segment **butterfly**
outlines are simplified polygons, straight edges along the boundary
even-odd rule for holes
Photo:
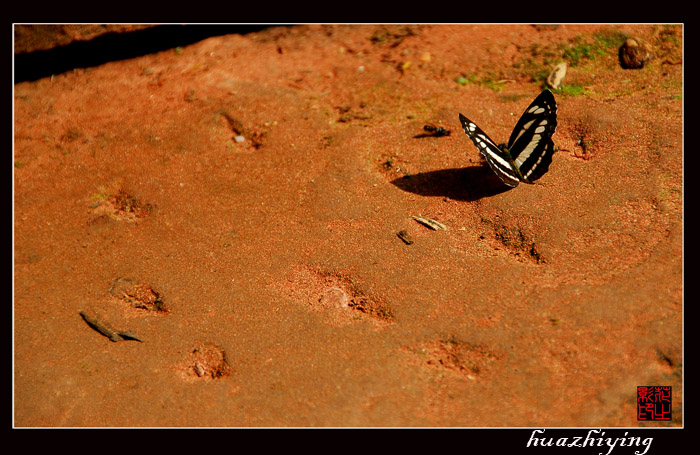
[[[506,186],[515,187],[521,182],[532,183],[546,173],[551,163],[554,152],[554,144],[552,138],[557,126],[557,105],[551,90],[544,90],[535,99],[525,111],[517,123],[509,139],[508,144],[497,145],[474,123],[460,113],[459,118],[466,135],[472,140],[491,168]]]

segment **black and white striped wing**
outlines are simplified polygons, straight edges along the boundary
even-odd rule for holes
[[[549,90],[545,90],[531,103],[518,121],[510,137],[507,147],[500,148],[475,124],[459,113],[460,121],[467,136],[471,139],[482,154],[491,168],[506,185],[514,188],[520,182],[532,183],[546,173],[551,162],[554,151],[552,136],[556,130],[557,122],[556,116],[557,112],[556,102],[553,95]]]
[[[522,176],[515,165],[513,160],[508,152],[500,149],[478,126],[460,113],[459,118],[466,135],[472,140],[477,148],[484,157],[491,168],[502,181],[508,186],[515,187],[522,180]]]
[[[552,93],[548,90],[544,90],[531,104],[525,111],[517,123],[510,137],[508,144],[508,151],[522,177],[522,181],[530,183],[538,179],[547,172],[548,168],[551,163],[554,152],[554,147],[552,136],[556,130],[557,122],[556,116],[557,112],[556,102]]]

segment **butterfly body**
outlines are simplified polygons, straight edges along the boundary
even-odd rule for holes
[[[515,187],[521,182],[532,183],[546,173],[551,162],[554,151],[554,145],[551,137],[555,132],[557,124],[557,106],[553,95],[549,90],[545,90],[531,103],[518,121],[509,139],[507,146],[497,145],[474,123],[459,113],[460,122],[467,136],[472,140],[496,175],[508,186]]]

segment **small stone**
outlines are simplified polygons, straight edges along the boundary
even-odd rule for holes
[[[651,45],[638,38],[630,38],[620,47],[619,54],[619,58],[621,66],[626,69],[640,69],[653,58],[652,49]]]
[[[198,377],[201,377],[205,375],[206,373],[206,371],[204,367],[198,362],[196,362],[193,368]]]
[[[245,141],[245,137],[241,135],[236,135],[234,138],[234,140],[238,143],[243,143]]]

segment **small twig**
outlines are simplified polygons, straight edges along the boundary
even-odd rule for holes
[[[414,243],[414,242],[411,237],[406,230],[402,230],[397,233],[397,235],[402,241],[408,245],[410,245]]]

